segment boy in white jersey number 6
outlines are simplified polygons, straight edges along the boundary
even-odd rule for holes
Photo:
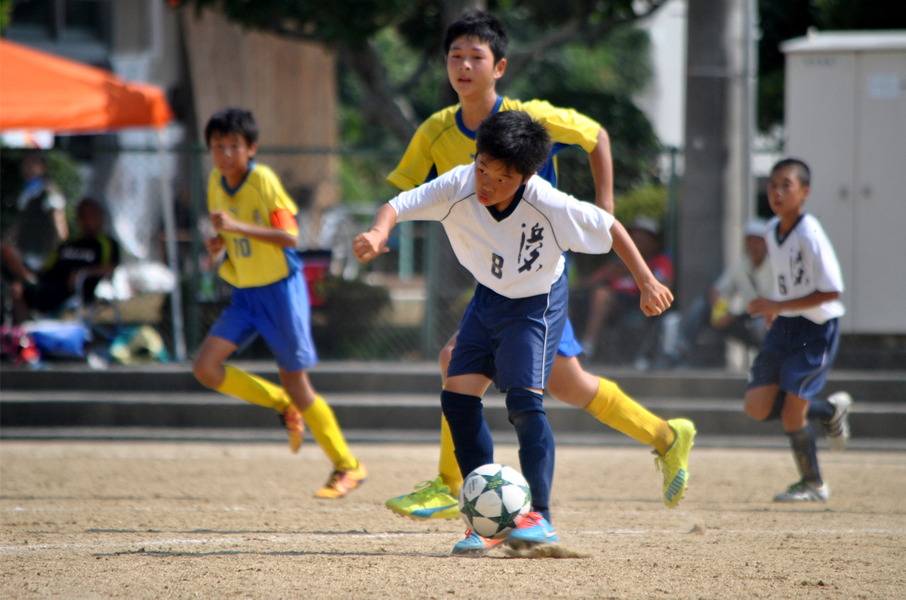
[[[521,467],[532,492],[532,511],[506,541],[513,547],[558,541],[550,522],[549,499],[554,467],[554,442],[542,405],[542,396],[565,324],[568,295],[562,252],[607,253],[612,247],[629,268],[642,290],[640,306],[648,317],[662,313],[672,302],[672,293],[655,279],[624,229],[609,213],[567,195],[533,174],[548,158],[551,142],[547,129],[522,111],[502,111],[484,119],[477,132],[475,163],[454,168],[436,179],[396,197],[378,211],[371,229],[354,239],[353,250],[364,263],[387,251],[386,242],[395,223],[408,220],[433,220],[442,222],[458,259],[478,281],[473,301],[463,318],[440,401],[452,434],[457,461],[463,476],[482,464],[493,463],[493,443],[482,413],[481,398],[492,381],[505,393],[509,419],[516,429]],[[453,548],[453,554],[480,554],[499,543],[470,532]]]
[[[744,404],[746,414],[760,421],[779,417],[788,436],[801,480],[774,497],[775,502],[826,501],[829,496],[828,486],[823,482],[818,465],[815,436],[808,418],[819,418],[827,428],[829,444],[833,450],[842,450],[849,435],[848,413],[852,400],[846,392],[833,393],[826,401],[814,398],[822,389],[836,353],[839,334],[838,320],[844,313],[844,307],[838,299],[843,290],[841,270],[832,246],[817,219],[803,212],[803,204],[809,195],[810,171],[805,163],[796,159],[784,159],[773,167],[768,187],[768,199],[775,216],[766,226],[766,243],[775,278],[773,299],[759,298],[749,302],[748,311],[752,317],[763,316],[769,330],[751,369]]]

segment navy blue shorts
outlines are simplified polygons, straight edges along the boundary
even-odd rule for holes
[[[812,399],[822,390],[836,353],[839,335],[838,319],[832,319],[822,324],[817,324],[803,317],[777,317],[767,333],[761,348],[751,368],[747,385],[748,389],[770,385],[779,385],[781,390],[804,399]]]
[[[565,274],[553,284],[549,293],[528,298],[514,299],[506,298],[479,284],[460,325],[459,332],[447,373],[448,377],[471,374],[481,374],[491,379],[499,390],[505,391],[511,388],[543,389],[546,385],[567,320],[568,289]]]
[[[564,330],[557,350],[557,354],[567,358],[576,356],[584,351],[575,336],[574,329],[569,318],[567,318]],[[474,301],[474,296],[467,307],[466,312],[470,310]]]
[[[304,273],[300,270],[279,281],[265,286],[246,288],[232,288],[232,303],[225,309],[210,330],[209,335],[224,339],[238,346],[243,346],[257,331],[275,355],[278,366],[289,373],[309,368],[319,361],[311,335],[309,298]]]

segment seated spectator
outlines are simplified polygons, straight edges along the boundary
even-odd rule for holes
[[[723,338],[733,338],[753,348],[760,348],[766,332],[763,317],[751,318],[747,312],[748,302],[760,297],[771,297],[773,293],[773,273],[770,261],[766,259],[767,247],[764,239],[766,222],[754,218],[745,225],[745,255],[724,271],[707,296],[698,297],[682,316],[679,327],[679,334],[672,346],[664,348],[664,353],[673,364],[681,364],[693,358],[699,337],[709,326]]]
[[[620,326],[627,316],[635,316],[639,311],[640,291],[631,274],[621,260],[611,260],[593,273],[586,284],[589,294],[589,305],[585,331],[581,344],[587,357],[593,358],[603,324]],[[674,272],[672,261],[661,249],[661,228],[656,220],[644,216],[635,219],[629,228],[629,234],[656,278],[667,287],[672,287]]]
[[[15,279],[11,285],[13,304],[13,321],[17,324],[27,319],[30,310],[35,309],[44,312],[54,312],[76,293],[79,282],[83,285],[83,302],[93,301],[95,287],[101,278],[111,275],[119,261],[119,249],[117,243],[103,232],[105,213],[101,204],[91,198],[84,198],[77,207],[77,222],[80,229],[79,237],[60,244],[48,260],[46,267],[36,273],[30,269],[16,249],[4,243],[2,247],[2,261],[4,269]]]

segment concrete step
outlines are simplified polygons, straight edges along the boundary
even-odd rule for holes
[[[108,391],[168,393],[179,392],[205,392],[204,388],[196,381],[188,365],[152,365],[137,367],[115,367],[102,371],[91,370],[81,363],[65,363],[46,370],[5,368],[0,371],[0,389],[4,391]],[[437,364],[430,362],[325,362],[310,370],[311,383],[320,391],[326,393],[365,393],[436,394],[441,386]],[[592,365],[588,367],[591,373],[616,381],[628,395],[641,399],[652,397],[702,398],[742,398],[746,388],[745,374],[716,370],[660,371],[640,372],[629,368],[616,369]],[[906,402],[906,370],[893,371],[831,371],[824,391],[848,390],[859,402]],[[258,361],[235,362],[240,367],[275,382],[280,379],[273,363]]]
[[[0,432],[3,441],[20,440],[147,441],[151,442],[170,441],[178,442],[259,443],[286,445],[286,437],[281,428],[172,428],[150,427],[3,427]],[[401,444],[439,444],[439,430],[411,429],[347,429],[343,431],[345,439],[354,444],[386,443]],[[699,433],[695,439],[695,448],[756,448],[789,449],[789,440],[777,431],[774,435],[711,435]],[[556,439],[557,446],[613,446],[634,447],[646,451],[638,442],[620,433],[605,428],[598,432],[589,433],[557,432]],[[906,438],[893,439],[883,438],[853,438],[847,446],[847,451],[871,451],[906,452]],[[515,432],[495,430],[492,434],[496,444],[517,444]],[[827,450],[827,442],[819,436],[817,441],[819,449]],[[311,447],[316,445],[308,438],[305,443]]]
[[[0,409],[0,425],[3,429],[37,427],[214,428],[272,429],[279,426],[275,412],[236,399],[209,392],[174,392],[163,394],[152,392],[69,391],[65,392],[4,391]],[[373,430],[416,430],[437,431],[441,416],[438,394],[336,394],[326,396],[344,429]],[[670,397],[648,397],[641,401],[648,409],[666,419],[684,417],[694,421],[699,432],[705,435],[734,436],[778,435],[780,426],[777,422],[763,423],[754,421],[744,415],[740,398],[687,399]],[[906,439],[906,402],[862,402],[856,401],[849,418],[853,437]],[[547,417],[554,431],[571,434],[598,433],[607,428],[585,412],[548,398],[545,402]],[[503,394],[489,394],[484,401],[484,414],[490,428],[496,431],[510,431]]]

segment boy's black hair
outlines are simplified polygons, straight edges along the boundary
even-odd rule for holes
[[[237,133],[243,136],[249,145],[258,141],[259,129],[251,112],[240,108],[225,108],[212,115],[206,125],[204,133],[206,144],[209,148],[212,134],[216,132],[222,135],[233,133]]]
[[[48,159],[46,153],[40,150],[35,150],[33,151],[27,151],[23,157],[23,161],[27,159],[34,161],[41,165],[46,169],[49,165],[48,164]]]
[[[773,167],[771,171],[772,176],[778,170],[786,168],[792,168],[795,172],[796,176],[802,186],[809,187],[810,185],[810,170],[807,164],[802,160],[794,158],[789,158],[778,161]]]
[[[76,215],[84,208],[91,208],[99,212],[106,217],[106,210],[103,204],[99,201],[91,197],[83,197],[79,202],[76,207]]]
[[[508,35],[505,25],[493,15],[477,9],[468,9],[461,14],[459,18],[449,25],[446,31],[444,43],[444,55],[449,54],[450,47],[455,40],[463,36],[474,37],[483,42],[488,43],[494,57],[495,64],[507,56],[508,44]]]
[[[476,152],[488,158],[499,160],[526,177],[536,172],[548,159],[552,146],[550,135],[545,127],[526,113],[521,111],[500,111],[484,119],[479,126],[476,136]]]

